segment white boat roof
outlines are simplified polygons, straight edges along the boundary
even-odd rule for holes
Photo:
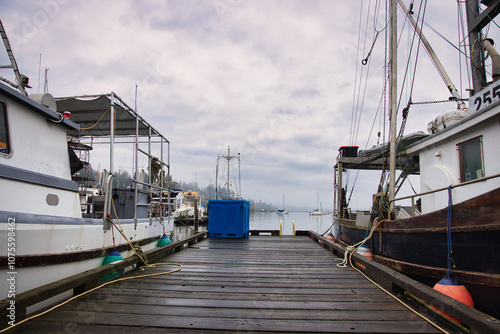
[[[60,121],[62,116],[58,113],[39,103],[33,100],[16,90],[0,82],[0,93],[5,96],[12,99],[32,111],[39,114],[48,119],[56,122]],[[66,127],[72,131],[78,131],[81,127],[73,121],[64,118],[60,124]]]

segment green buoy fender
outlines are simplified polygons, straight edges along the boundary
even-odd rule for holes
[[[161,247],[172,243],[171,239],[168,236],[164,235],[158,240],[157,245],[157,247]]]
[[[104,265],[116,262],[123,259],[122,255],[115,249],[112,249],[108,255],[106,255],[103,261],[103,265]],[[124,269],[121,269],[108,275],[106,275],[102,277],[102,281],[105,281],[124,273]]]

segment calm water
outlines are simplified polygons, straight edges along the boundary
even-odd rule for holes
[[[249,220],[250,229],[271,230],[280,230],[280,220],[282,221],[283,227],[283,235],[292,235],[293,227],[293,221],[295,221],[295,230],[311,230],[320,233],[324,233],[332,224],[332,215],[316,216],[310,216],[308,212],[291,212],[285,215],[279,215],[275,212],[250,212],[250,222]]]
[[[286,215],[279,215],[275,212],[250,212],[249,223],[250,230],[280,230],[280,221],[282,221],[282,226],[283,235],[292,235],[293,229],[293,222],[295,222],[295,230],[311,230],[321,234],[325,232],[333,223],[331,215],[319,216],[310,216],[308,212],[291,212]],[[181,240],[189,236],[193,235],[193,226],[187,226],[177,223],[171,236],[172,241],[176,241]],[[207,231],[207,226],[203,225],[198,227],[200,231]]]

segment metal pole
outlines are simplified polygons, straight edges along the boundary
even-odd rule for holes
[[[396,156],[397,152],[396,148],[397,124],[397,7],[396,0],[391,0],[389,8],[390,18],[390,68],[389,66],[390,76],[389,103],[390,117],[390,158],[389,200],[395,199],[395,187],[396,165]],[[394,202],[391,201],[389,209],[389,218],[394,211]]]
[[[199,218],[198,201],[199,199],[195,197],[194,200],[194,228],[195,232],[198,232],[199,228]]]
[[[448,75],[442,64],[436,55],[432,47],[428,41],[420,28],[414,19],[409,13],[406,7],[402,1],[398,0],[400,6],[405,13],[422,43],[428,52],[428,53],[449,90],[453,97],[457,99],[458,108],[461,110],[466,110],[467,108],[465,104],[461,99],[461,96],[451,79]]]
[[[230,146],[228,146],[228,154],[227,159],[228,163],[227,174],[227,193],[229,196],[229,190],[230,174]]]
[[[6,50],[7,53],[10,60],[11,64],[9,67],[13,69],[16,79],[17,83],[17,87],[23,95],[28,96],[28,95],[23,84],[23,77],[20,72],[17,65],[13,52],[11,48],[10,43],[6,34],[2,21],[0,19],[0,34],[3,40]]]
[[[471,96],[479,92],[483,87],[486,82],[485,70],[483,64],[483,50],[482,37],[480,28],[475,28],[471,31],[469,31],[469,36],[468,36],[471,59],[471,71],[473,82],[473,91],[471,92]],[[479,13],[478,0],[466,0],[466,13],[468,26],[474,26],[472,25]]]
[[[338,176],[337,189],[338,193],[337,200],[337,218],[341,219],[342,215],[342,191],[343,187],[342,172],[343,166],[342,168],[342,163],[338,162],[337,165],[337,178]]]
[[[151,126],[148,126],[148,155],[149,165],[148,182],[149,186],[148,187],[148,192],[151,196],[152,198],[152,193],[153,189],[151,185],[152,185],[152,165],[151,146]],[[149,214],[150,222],[150,226],[152,223],[152,219],[151,210],[152,206],[150,206]]]
[[[161,141],[160,146],[160,191],[159,202],[160,200],[159,207],[161,212],[160,213],[160,218],[163,218],[163,198],[165,186],[165,183],[163,169],[163,137],[160,136]],[[170,195],[170,193],[167,194]]]
[[[238,167],[239,183],[239,196],[241,199],[242,194],[241,187],[241,168],[240,153],[238,153]]]
[[[218,171],[219,159],[219,155],[217,159],[216,172],[215,189],[215,200],[216,200],[220,199],[218,197]]]
[[[337,206],[337,197],[338,193],[337,184],[337,167],[334,167],[334,189],[333,194],[334,192],[333,205],[333,214],[335,217],[335,209]],[[339,218],[338,216],[338,212],[337,214],[337,218]]]
[[[168,191],[168,199],[169,197],[168,203],[170,204],[171,189],[170,170],[170,143],[167,139],[166,141],[167,143],[167,173]],[[172,209],[173,208],[169,205],[167,209],[167,214],[169,217],[166,219],[170,219],[170,215]]]
[[[137,111],[137,86],[136,84],[135,91],[135,118],[136,123],[135,140],[135,153],[134,151],[135,157],[135,178],[134,176],[135,181],[141,181],[139,180],[138,179],[139,175],[138,168],[138,164],[139,142],[139,119]],[[135,226],[137,226],[138,220],[137,221],[138,193],[138,189],[139,183],[135,182],[134,196],[135,200],[134,201],[135,205],[134,210],[134,216]]]
[[[110,95],[111,100],[110,119],[110,173],[114,173],[114,139],[115,131],[114,127],[115,123],[115,107],[114,109],[115,97],[114,92],[111,92],[111,97]]]

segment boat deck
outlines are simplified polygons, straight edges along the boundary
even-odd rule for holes
[[[209,238],[165,258],[159,262],[174,262],[183,264],[182,270],[171,274],[117,282],[85,295],[51,312],[13,328],[9,333],[35,332],[40,333],[135,333],[139,332],[156,333],[258,332],[373,333],[437,333],[437,329],[414,314],[398,302],[375,286],[352,268],[339,268],[335,265],[341,260],[308,237],[251,236],[244,239]],[[173,266],[160,266],[132,272],[128,276],[170,270]]]

